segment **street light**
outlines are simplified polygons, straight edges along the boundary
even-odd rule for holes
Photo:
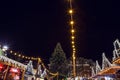
[[[3,46],[2,50],[4,51],[8,50],[8,46]]]

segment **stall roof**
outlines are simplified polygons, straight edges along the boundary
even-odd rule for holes
[[[0,61],[3,63],[7,63],[7,65],[12,65],[16,67],[18,67],[22,69],[26,69],[27,67],[27,66],[19,62],[9,58],[4,56],[0,55]]]
[[[100,75],[111,74],[115,74],[116,72],[116,71],[120,70],[120,66],[112,66],[103,70],[98,73]]]
[[[99,77],[103,77],[107,76],[111,77],[115,77],[115,73],[119,70],[120,70],[120,66],[112,66],[110,67],[105,69],[101,71],[94,76],[92,77],[94,78]]]
[[[120,57],[118,58],[113,61],[113,64],[120,64]]]

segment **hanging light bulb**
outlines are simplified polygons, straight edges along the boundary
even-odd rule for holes
[[[71,22],[70,20],[70,24],[73,25],[74,23],[73,19]]]
[[[17,53],[14,53],[14,55],[17,55]]]
[[[70,43],[74,44],[76,42],[73,41]]]
[[[74,39],[76,37],[73,36],[70,38]]]
[[[74,33],[75,31],[76,30],[72,29],[71,32]]]
[[[73,12],[72,8],[71,10],[70,8],[69,13],[72,14]]]

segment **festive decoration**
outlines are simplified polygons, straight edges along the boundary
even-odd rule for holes
[[[61,43],[57,43],[56,47],[55,48],[53,53],[52,54],[51,59],[50,57],[50,62],[49,67],[52,72],[58,72],[60,76],[63,75],[65,76],[66,75],[67,77],[68,65],[65,53],[62,48],[60,44]],[[64,69],[63,70],[63,68],[64,68]],[[57,80],[57,77],[56,78]]]
[[[18,53],[14,51],[10,50],[9,53],[10,53],[17,57],[24,59],[33,60],[31,61],[35,60],[39,62],[37,63],[41,63],[44,69],[46,69],[46,70],[48,73],[49,74],[53,76],[57,76],[59,74],[57,73],[53,73],[48,70],[45,66],[41,59],[42,58],[36,57],[32,57],[26,56],[22,54]],[[26,67],[27,69],[27,66]]]
[[[75,23],[73,19],[73,12],[74,14],[72,4],[73,0],[69,0],[69,6],[70,10],[69,8],[70,19],[71,33],[71,39],[72,51],[73,65],[73,74],[75,78],[76,74],[75,62],[76,54],[75,56],[76,51],[75,42],[75,32],[74,25]]]
[[[93,75],[92,74],[93,78],[97,78],[99,79],[99,77],[101,77],[107,79],[109,79],[105,77],[109,77],[116,78],[112,76],[115,76],[117,71],[120,70],[120,65],[119,67],[120,61],[120,43],[118,39],[116,40],[115,40],[113,44],[114,46],[113,56],[112,61],[113,59],[112,63],[109,61],[105,55],[105,53],[102,54],[102,70],[99,64],[98,65],[98,61],[96,61],[96,69],[93,69],[92,67],[92,73]],[[96,73],[93,72],[96,70]]]
[[[113,61],[120,57],[120,43],[118,39],[116,39],[113,44],[114,46],[113,57]]]
[[[116,39],[113,44],[114,45],[114,49],[117,50],[119,50],[120,48],[120,43],[118,39]]]
[[[106,68],[113,66],[112,65],[108,59],[106,57],[104,52],[102,55],[102,70]]]
[[[9,58],[5,54],[6,53],[7,47],[4,47],[4,49],[2,49],[0,48],[0,63],[5,66],[1,66],[0,68],[3,68],[4,71],[3,72],[4,74],[2,80],[8,80],[8,78],[10,78],[10,74],[12,76],[11,78],[14,77],[14,79],[16,79],[16,80],[20,78],[20,76],[18,76],[18,74],[21,74],[21,80],[23,80],[23,77],[24,77],[24,72],[26,69],[27,66],[19,62]],[[13,75],[13,74],[16,74],[16,75]],[[4,69],[5,69],[5,70]],[[17,74],[16,73],[17,73]]]
[[[96,62],[96,74],[101,71],[101,68],[97,60]]]
[[[11,50],[8,52],[15,56],[23,59],[33,60],[37,60],[41,58],[36,57],[32,57],[26,56],[24,55]]]
[[[41,65],[39,65],[37,71],[36,76],[41,77],[42,72],[41,67]]]
[[[33,67],[31,59],[27,65],[26,74],[31,75],[33,75]]]
[[[92,77],[95,76],[96,73],[95,72],[94,68],[92,66]]]
[[[26,69],[27,66],[21,63],[11,59],[7,57],[1,55],[0,57],[0,61],[5,62],[9,65],[14,65],[15,67],[19,67],[25,69]]]
[[[7,47],[5,45],[4,49],[1,49],[0,47],[0,62],[1,60],[3,64],[4,62],[4,64],[18,68],[19,68],[25,71],[26,69],[26,73],[30,75],[34,75],[36,73],[33,72],[33,68],[32,61],[36,60],[36,62],[37,60],[39,65],[41,63],[43,68],[44,68],[43,74],[41,69],[40,73],[39,71],[38,74],[42,73],[41,74],[40,76],[45,77],[46,77],[47,74],[49,74],[53,76],[57,76],[59,74],[57,73],[52,73],[46,68],[44,64],[41,60],[41,58],[37,57],[32,57],[26,56],[24,55],[11,50],[7,50]],[[28,64],[26,65],[23,64],[14,60],[7,57],[6,57],[4,52],[6,52],[7,51],[7,54],[11,54],[15,56],[16,57],[20,57],[18,58],[30,60]],[[24,76],[24,71],[22,75]],[[40,66],[38,69],[40,70]],[[12,70],[15,71],[17,70]]]
[[[46,69],[44,69],[43,73],[41,75],[42,78],[45,78],[47,75]]]
[[[117,52],[116,48],[113,52],[113,60],[112,58],[113,61],[120,57],[118,53]]]

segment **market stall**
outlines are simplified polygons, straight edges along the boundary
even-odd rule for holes
[[[5,56],[1,55],[0,56],[0,80],[8,80],[7,78],[9,78],[9,80],[19,80],[24,80],[24,74],[26,69],[26,65],[25,65],[21,63],[11,59]]]

